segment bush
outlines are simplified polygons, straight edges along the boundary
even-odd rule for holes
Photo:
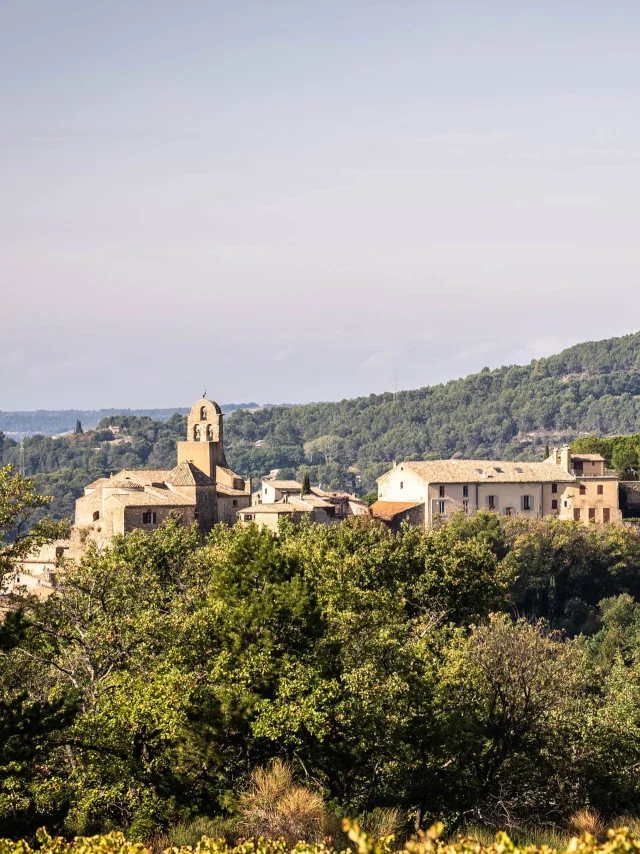
[[[627,828],[609,831],[606,841],[599,843],[589,832],[571,841],[558,837],[562,844],[556,849],[546,847],[543,841],[540,845],[518,845],[505,833],[498,833],[493,840],[481,838],[483,834],[458,838],[454,842],[438,838],[442,824],[410,841],[402,848],[394,848],[389,837],[375,842],[372,837],[358,829],[357,823],[344,822],[351,842],[360,854],[472,854],[550,854],[554,851],[564,854],[640,854],[640,837],[633,835]],[[121,833],[115,832],[102,836],[77,838],[69,842],[49,836],[43,829],[37,835],[40,847],[34,850],[24,841],[0,840],[0,854],[88,854],[153,854],[144,844],[128,842]],[[336,849],[323,844],[298,843],[292,849],[284,840],[262,839],[244,841],[234,847],[219,839],[205,837],[194,846],[174,847],[170,854],[273,854],[337,854]]]
[[[326,817],[324,802],[321,796],[306,787],[296,785],[291,765],[276,759],[267,769],[257,769],[252,773],[249,785],[239,796],[239,807],[241,816],[239,827],[245,836],[278,838],[283,837],[291,846],[300,841],[318,842],[324,834]]]

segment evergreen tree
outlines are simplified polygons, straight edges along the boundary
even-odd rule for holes
[[[76,424],[74,430],[74,434],[76,435],[83,434],[83,430],[80,419],[76,419]]]
[[[303,478],[302,486],[301,495],[309,494],[311,490],[310,479],[309,473],[305,471]]]
[[[550,448],[548,444],[549,443],[545,444],[544,454],[544,458],[546,461],[550,455]]]

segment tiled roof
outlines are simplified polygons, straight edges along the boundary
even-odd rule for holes
[[[95,489],[99,486],[110,480],[110,478],[100,477],[84,487],[86,491],[86,489]]]
[[[311,494],[306,494],[302,496],[291,497],[289,500],[294,506],[298,506],[303,510],[315,508],[327,509],[331,509],[335,508],[335,505],[318,496]]]
[[[248,496],[248,494],[245,490],[233,488],[221,483],[216,483],[217,494],[220,495],[237,497],[240,496]]]
[[[154,483],[163,483],[170,471],[166,470],[159,470],[149,469],[147,470],[123,470],[114,476],[118,478],[122,476],[129,477],[143,485],[148,485]]]
[[[291,503],[281,502],[266,504],[259,504],[239,510],[238,515],[246,516],[260,514],[289,514],[297,512],[311,512],[311,508],[305,510],[300,507],[294,507]]]
[[[599,454],[575,454],[571,453],[571,459],[574,460],[590,461],[605,462],[605,460],[603,456]]]
[[[135,492],[124,494],[116,494],[109,497],[108,501],[115,501],[126,506],[174,506],[178,507],[187,506],[193,506],[196,500],[191,496],[182,495],[168,490],[164,491],[160,490],[151,489],[143,492]]]
[[[372,504],[370,508],[371,512],[374,517],[384,521],[391,521],[397,516],[411,509],[422,505],[422,502],[397,502],[378,500]]]
[[[263,479],[263,484],[274,487],[276,489],[282,491],[301,491],[302,485],[294,480],[273,480]]]
[[[144,485],[136,481],[127,476],[117,476],[110,479],[102,485],[104,490],[106,488],[113,489],[144,490]]]
[[[184,462],[179,464],[169,472],[164,480],[165,483],[175,486],[215,486],[214,481],[192,463],[188,462]]]
[[[560,467],[546,462],[519,462],[492,460],[454,460],[448,460],[401,463],[391,471],[397,472],[398,468],[412,472],[429,483],[487,483],[496,482],[509,483],[520,482],[524,483],[545,482],[575,482],[576,478]],[[391,472],[381,476],[378,480],[384,480]]]

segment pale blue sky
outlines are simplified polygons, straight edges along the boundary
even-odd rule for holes
[[[0,0],[0,271],[2,318],[0,409],[187,405],[206,387],[221,402],[337,399],[386,389],[418,387],[508,362],[525,362],[581,340],[602,338],[640,329],[640,243],[638,236],[640,173],[640,3],[579,0],[490,0],[466,2],[323,0],[299,2],[186,0]]]

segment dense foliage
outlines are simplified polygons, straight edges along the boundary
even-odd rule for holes
[[[606,840],[600,841],[591,834],[585,833],[553,848],[531,844],[516,844],[503,832],[496,834],[495,839],[481,844],[474,836],[460,836],[455,840],[440,837],[442,826],[438,824],[402,845],[393,837],[377,839],[359,828],[358,823],[345,821],[344,825],[352,850],[362,854],[481,854],[550,854],[554,851],[576,854],[637,854],[640,850],[640,839],[626,827],[608,832]],[[190,846],[176,846],[171,849],[177,854],[264,854],[336,854],[339,850],[329,839],[319,843],[298,842],[294,847],[282,839],[265,838],[242,840],[229,844],[223,839],[205,837]],[[61,838],[53,838],[43,830],[38,835],[39,846],[36,850],[45,854],[152,854],[143,844],[128,842],[122,834],[115,832],[102,836],[78,838],[68,842]],[[14,843],[8,840],[0,840],[0,854],[33,854],[34,850],[25,842]]]
[[[545,442],[564,441],[586,433],[631,433],[640,429],[640,334],[573,347],[554,357],[538,360],[527,366],[508,366],[437,386],[399,393],[376,395],[333,403],[236,410],[224,422],[228,464],[241,475],[261,476],[278,467],[282,477],[310,477],[310,483],[365,492],[375,489],[375,479],[397,459],[448,458],[455,454],[467,457],[542,459]],[[95,431],[86,432],[89,421],[81,420],[86,433],[54,439],[38,435],[25,439],[26,474],[35,476],[39,490],[55,495],[53,511],[59,518],[73,516],[73,504],[87,482],[124,468],[172,468],[176,461],[175,442],[185,437],[185,417],[175,414],[163,423],[144,417],[110,415],[102,420]],[[607,453],[608,463],[628,476],[636,477],[638,436],[621,451]],[[0,434],[0,463],[19,465],[19,450],[15,441]],[[117,439],[107,428],[116,423],[124,430]]]
[[[255,799],[248,787],[257,770],[283,758],[313,795],[296,794],[317,815],[366,815],[395,807],[415,829],[442,817],[452,829],[474,819],[495,825],[565,824],[572,812],[589,803],[609,819],[623,812],[640,812],[640,572],[640,532],[631,526],[582,527],[572,522],[503,519],[480,513],[427,532],[409,528],[396,537],[373,520],[357,520],[334,527],[284,525],[278,535],[252,527],[217,527],[204,544],[194,530],[171,523],[150,536],[137,531],[114,539],[110,548],[88,550],[82,564],[69,566],[57,596],[18,599],[0,634],[0,825],[10,835],[31,837],[39,825],[70,835],[124,829],[131,839],[147,840],[171,825],[201,817],[233,822]]]

